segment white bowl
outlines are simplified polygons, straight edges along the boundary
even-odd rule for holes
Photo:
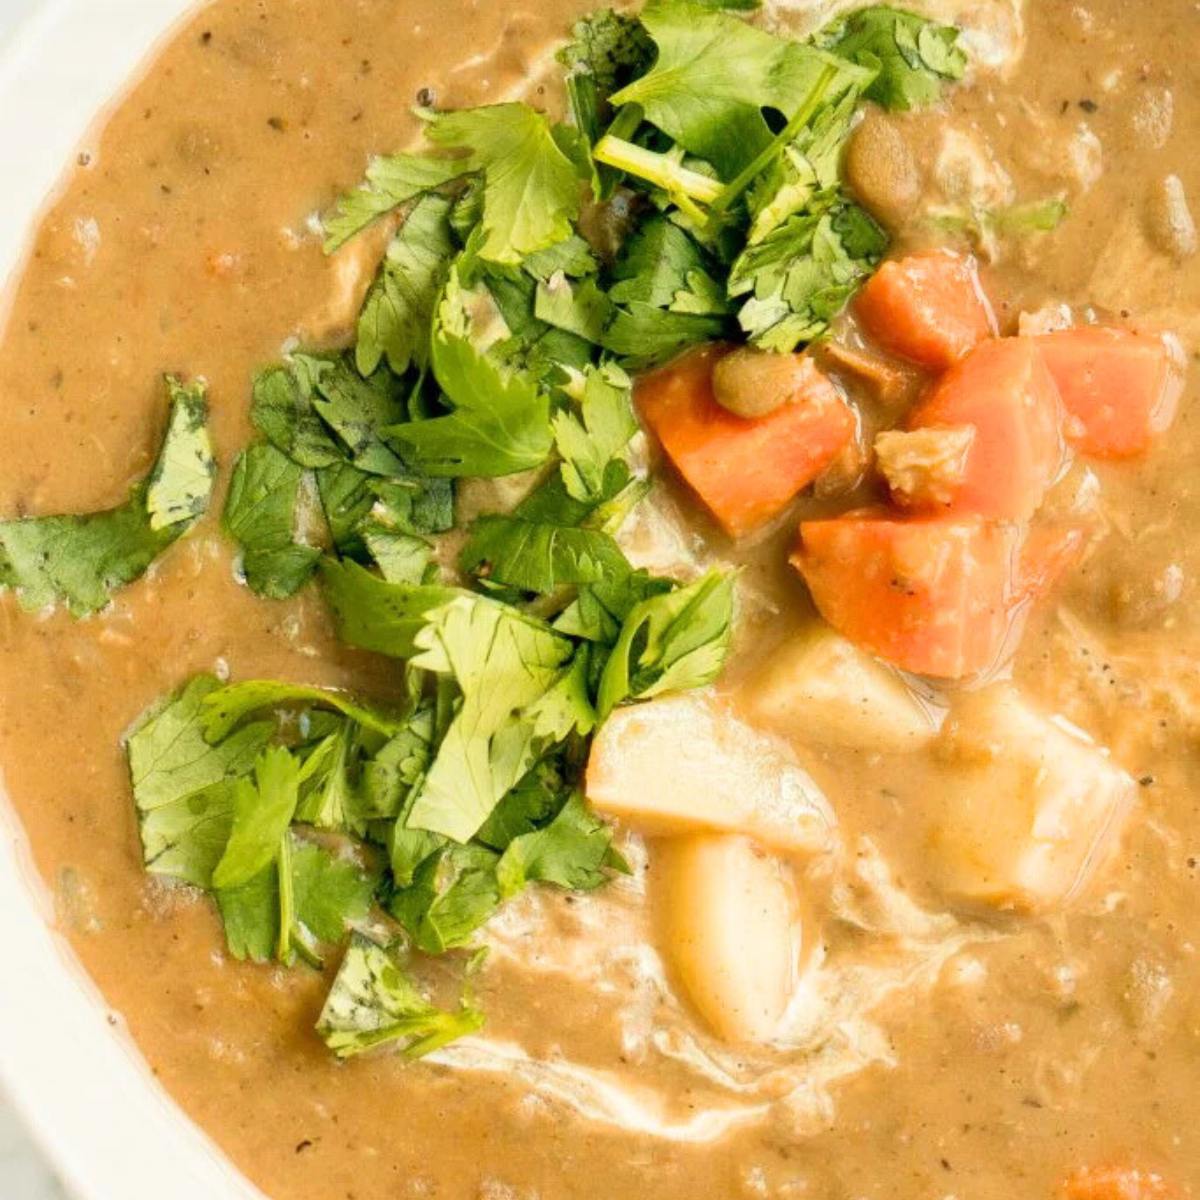
[[[262,1194],[242,1178],[160,1088],[121,1025],[52,927],[53,907],[30,862],[25,839],[9,808],[0,775],[0,1039],[0,1078],[58,1171],[82,1200],[263,1200]],[[0,52],[0,279],[8,282],[19,268],[35,223],[81,138],[155,45],[191,5],[191,0],[47,0]],[[0,298],[0,319],[8,306]]]

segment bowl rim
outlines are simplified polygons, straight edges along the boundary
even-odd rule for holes
[[[152,1074],[119,1015],[111,1010],[57,929],[51,895],[37,873],[31,848],[10,804],[0,768],[0,937],[5,947],[4,985],[0,987],[0,1086],[55,1171],[78,1200],[215,1200],[267,1200],[223,1156],[215,1144],[189,1119]],[[12,298],[30,252],[33,232],[62,190],[74,153],[96,136],[146,64],[197,7],[193,0],[43,0],[0,46],[0,160],[21,169],[8,171],[0,196],[0,331],[10,319]]]

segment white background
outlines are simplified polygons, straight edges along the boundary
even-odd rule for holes
[[[5,1098],[0,1091],[0,1196],[5,1200],[65,1200],[67,1194],[54,1180],[40,1153],[30,1142]],[[39,0],[0,0],[0,49],[6,44],[14,27],[31,12]],[[21,164],[7,162],[0,146],[0,161],[5,173]]]

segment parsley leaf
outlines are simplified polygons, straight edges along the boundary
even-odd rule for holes
[[[256,443],[243,450],[235,465],[223,518],[224,528],[241,548],[241,568],[248,586],[259,595],[276,599],[285,598],[295,593],[310,576],[320,556],[319,549],[296,541],[297,506],[304,470],[270,443]]]
[[[317,1024],[318,1033],[339,1058],[347,1058],[387,1043],[398,1042],[405,1057],[414,1060],[482,1027],[484,1016],[465,995],[458,1011],[439,1010],[418,988],[399,949],[386,950],[360,937],[354,938],[347,952]]]
[[[665,692],[699,687],[713,681],[719,675],[732,640],[734,574],[714,570],[687,587],[652,597],[636,605],[627,617],[601,677],[597,708],[601,719],[627,699],[648,699]]]
[[[357,326],[356,364],[360,373],[369,377],[384,359],[395,373],[402,376],[412,364],[423,368],[428,362],[430,330],[434,306],[446,272],[448,261],[454,250],[449,217],[453,202],[446,197],[432,192],[417,200],[388,248],[378,276],[366,298]]]
[[[857,11],[821,31],[818,41],[826,49],[873,71],[876,76],[866,89],[865,95],[891,110],[908,110],[937,102],[946,81],[962,79],[966,65],[966,56],[958,44],[959,31],[952,26],[938,25],[918,15],[886,6],[874,6]]]
[[[481,257],[494,262],[516,264],[524,257],[566,239],[573,233],[572,223],[580,210],[580,183],[577,168],[560,147],[545,116],[523,103],[508,103],[432,115],[425,133],[437,145],[471,152],[459,161],[469,171],[482,171],[484,178]]]
[[[286,832],[295,813],[299,795],[300,763],[285,747],[270,747],[261,752],[255,762],[253,782],[248,776],[238,780],[233,795],[233,826],[224,854],[213,873],[213,885],[219,889],[236,887],[250,881],[277,857],[280,840]]]
[[[106,607],[114,591],[140,577],[159,554],[185,533],[207,508],[216,468],[206,422],[205,388],[200,382],[187,385],[167,376],[170,405],[167,429],[157,461],[146,480],[134,486],[127,501],[117,508],[84,515],[57,515],[0,521],[0,589],[13,587],[23,608],[36,611],[58,602],[65,603],[74,616],[86,616]]]

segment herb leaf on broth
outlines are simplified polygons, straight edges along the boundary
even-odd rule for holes
[[[246,776],[238,780],[233,795],[233,824],[224,855],[213,872],[213,884],[219,889],[234,887],[247,882],[272,862],[278,854],[279,842],[290,826],[299,800],[300,763],[286,748],[275,746],[263,750],[255,761],[253,778]]]
[[[357,323],[356,366],[365,377],[371,375],[385,358],[392,372],[403,376],[411,365],[426,367],[429,355],[430,330],[434,307],[443,281],[447,263],[454,250],[450,221],[451,199],[432,192],[421,197],[407,215],[401,228],[390,244],[378,275],[369,293]]]
[[[818,37],[818,43],[831,52],[872,70],[876,75],[863,94],[889,110],[906,110],[936,103],[945,84],[962,78],[967,64],[966,55],[958,45],[957,31],[951,27],[936,25],[914,14],[883,6],[875,6],[853,13],[823,30]]]
[[[901,108],[930,101],[963,67],[955,29],[874,8],[805,43],[769,33],[733,14],[758,7],[750,1],[652,0],[638,16],[601,11],[579,22],[562,56],[572,126],[555,124],[525,103],[421,114],[432,149],[374,159],[363,186],[341,199],[324,222],[328,252],[389,213],[397,224],[358,317],[354,345],[293,354],[257,375],[250,414],[260,436],[237,460],[224,519],[249,586],[265,597],[288,597],[315,574],[342,642],[396,659],[396,701],[375,704],[332,690],[264,679],[224,685],[202,676],[133,731],[127,744],[147,870],[213,892],[234,958],[321,966],[324,950],[354,931],[317,1029],[342,1058],[390,1042],[416,1058],[483,1024],[468,990],[458,1010],[438,1008],[422,985],[432,957],[474,951],[505,901],[534,884],[585,892],[630,869],[614,845],[615,829],[587,806],[581,786],[594,730],[617,707],[715,681],[733,641],[736,572],[716,569],[689,583],[634,569],[621,547],[622,526],[648,492],[628,367],[655,365],[698,343],[739,339],[786,352],[820,337],[886,252],[886,235],[842,188],[841,155],[864,94]],[[187,511],[183,483],[155,491],[155,513]]]
[[[127,501],[119,507],[91,514],[29,517],[0,522],[0,588],[14,588],[23,608],[37,610],[63,602],[75,616],[86,616],[106,607],[114,591],[138,578],[166,548],[189,530],[206,510],[217,470],[207,425],[206,387],[199,380],[188,385],[169,375],[165,380],[169,403],[167,427],[157,461],[146,479],[133,487]]]
[[[241,549],[240,568],[247,584],[256,594],[275,599],[282,599],[295,593],[311,575],[320,556],[320,549],[297,541],[298,509],[304,477],[304,471],[270,443],[257,443],[242,451],[235,465],[223,518],[224,527]]]
[[[398,1043],[404,1057],[416,1059],[481,1028],[484,1016],[466,993],[456,1011],[441,1010],[429,1000],[414,981],[403,947],[386,949],[357,935],[351,942],[317,1024],[318,1032],[339,1058],[346,1058],[388,1043]]]

